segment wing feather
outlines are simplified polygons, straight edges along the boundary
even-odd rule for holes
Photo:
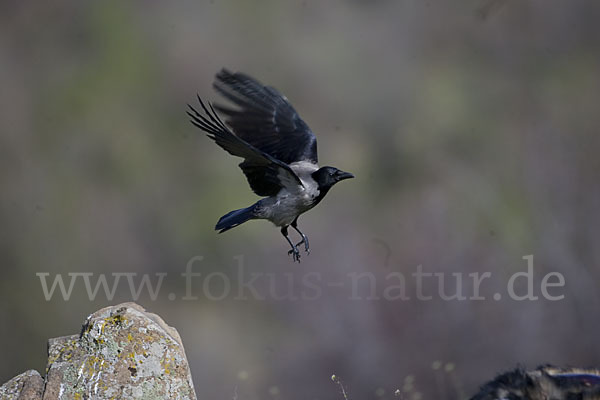
[[[240,73],[232,73],[225,68],[217,74],[214,86],[216,90],[235,105],[238,109],[215,105],[217,110],[226,116],[226,122],[237,136],[264,152],[281,161],[288,164],[300,161],[309,161],[316,164],[318,160],[316,136],[301,118],[285,96],[272,87],[266,86],[247,75]]]
[[[231,132],[219,117],[213,106],[209,102],[207,107],[198,95],[199,102],[205,114],[198,112],[195,108],[188,104],[190,111],[186,112],[191,117],[191,123],[207,133],[207,136],[213,140],[228,153],[245,159],[239,165],[246,177],[253,191],[260,196],[271,196],[277,194],[283,187],[298,186],[303,186],[301,181],[291,168],[285,163],[262,151]]]

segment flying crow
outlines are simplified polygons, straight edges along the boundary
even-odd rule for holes
[[[198,111],[190,105],[188,114],[193,124],[202,130],[221,147],[231,154],[244,159],[239,165],[246,177],[252,190],[263,198],[247,208],[231,211],[219,219],[215,229],[222,233],[251,219],[266,219],[281,228],[281,232],[291,247],[288,254],[292,255],[294,261],[300,261],[299,245],[304,244],[306,253],[310,252],[308,237],[297,227],[298,217],[318,204],[335,183],[345,179],[353,178],[353,174],[328,166],[319,168],[317,164],[317,150],[316,137],[285,97],[274,88],[263,85],[247,75],[222,69],[216,76],[213,88],[238,107],[232,108],[204,103],[198,95],[198,99],[204,113]],[[295,229],[302,238],[295,246],[288,236],[288,226]],[[227,127],[222,121],[215,109],[226,117]]]

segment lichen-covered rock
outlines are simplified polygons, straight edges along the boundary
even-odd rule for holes
[[[105,308],[94,313],[87,318],[79,335],[50,339],[48,345],[48,358],[45,381],[36,371],[28,371],[12,379],[0,388],[0,400],[30,400],[139,399],[169,399],[192,400],[196,399],[190,372],[182,342],[176,330],[170,327],[158,316],[147,312],[137,304],[126,303]]]
[[[34,370],[29,370],[15,377],[0,387],[0,400],[41,400],[44,387],[44,381],[38,372]]]
[[[71,336],[49,340],[49,352],[44,400],[63,399],[174,399],[191,400],[196,398],[187,361],[181,340],[176,330],[168,326],[155,314],[148,313],[141,307],[133,303],[126,303],[121,305],[105,308],[96,312],[88,317],[79,336]]]

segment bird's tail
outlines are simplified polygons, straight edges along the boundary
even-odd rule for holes
[[[249,207],[232,211],[226,214],[220,218],[215,227],[215,230],[219,230],[219,233],[222,233],[239,225],[247,221],[256,217],[255,212],[256,204]]]

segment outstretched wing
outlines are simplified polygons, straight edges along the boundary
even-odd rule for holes
[[[232,73],[224,68],[216,76],[214,86],[216,90],[240,108],[233,109],[217,105],[214,106],[227,117],[226,121],[238,137],[257,148],[277,159],[288,164],[299,161],[308,161],[317,164],[317,145],[315,135],[301,118],[286,98],[274,88],[263,85],[254,79],[242,73]]]
[[[210,111],[198,96],[201,107],[205,111],[205,116],[200,113],[190,105],[188,113],[193,124],[207,133],[207,136],[214,140],[217,144],[232,155],[244,158],[243,162],[239,165],[246,177],[253,191],[259,196],[271,196],[276,194],[283,188],[290,188],[302,186],[300,179],[287,164],[258,149],[232,133],[221,120],[209,102]]]

